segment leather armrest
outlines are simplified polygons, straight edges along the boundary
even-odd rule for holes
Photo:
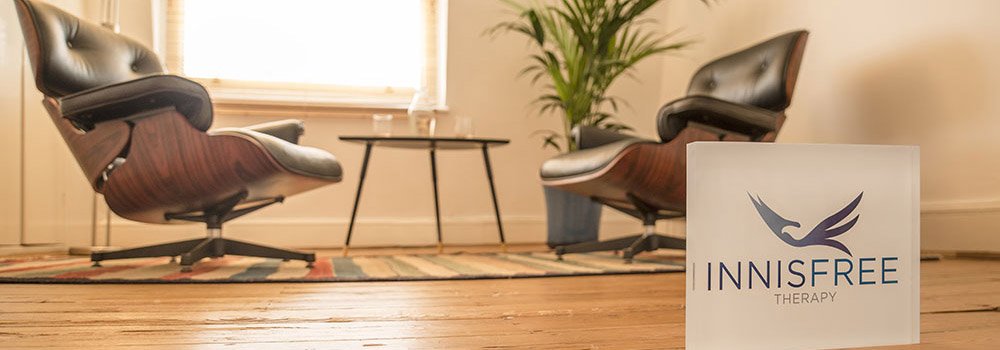
[[[244,129],[247,129],[273,136],[294,144],[298,144],[300,136],[304,134],[304,125],[302,121],[293,119],[286,119],[277,121],[262,123],[244,127]]]
[[[307,176],[337,181],[341,181],[343,172],[339,161],[331,154],[323,150],[294,144],[277,136],[247,128],[237,128],[221,128],[210,130],[208,134],[214,136],[226,135],[239,137],[251,140],[259,144],[269,155],[286,169],[292,172]],[[287,128],[292,129],[297,121],[292,121],[286,124],[281,121]]]
[[[577,150],[589,149],[598,147],[615,142],[628,139],[638,139],[637,137],[593,126],[576,126],[571,131],[577,146]]]
[[[202,131],[208,130],[212,122],[212,109],[211,100],[206,90],[196,82],[175,75],[153,75],[136,79],[90,89],[62,97],[59,101],[63,116],[81,128],[90,129],[95,124],[105,121],[125,118],[165,107],[172,107],[187,117],[193,126]]]
[[[728,131],[743,134],[757,140],[769,132],[776,131],[778,118],[781,113],[754,106],[734,103],[706,96],[689,96],[669,103],[661,108],[658,114],[657,126],[660,138],[664,142],[668,142],[677,136],[682,130],[688,126],[688,122],[695,122]]]

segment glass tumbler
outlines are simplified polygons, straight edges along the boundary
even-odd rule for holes
[[[376,136],[386,137],[391,136],[392,132],[392,125],[393,115],[389,114],[376,114],[372,116],[372,122],[373,134]]]
[[[455,133],[456,137],[463,138],[471,138],[474,136],[474,132],[473,119],[469,117],[455,117]]]
[[[411,127],[417,135],[426,137],[434,135],[436,123],[435,108],[434,104],[430,97],[423,93],[418,91],[414,95],[408,110],[408,115]]]

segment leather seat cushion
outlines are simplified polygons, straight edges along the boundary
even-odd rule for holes
[[[194,127],[202,131],[208,130],[213,120],[213,112],[210,97],[204,87],[196,82],[175,75],[154,75],[86,90],[63,97],[60,101],[63,116],[83,125],[92,125],[103,121],[129,117],[143,112],[165,107],[173,107],[187,118]]]
[[[639,138],[629,138],[622,140],[610,143],[597,147],[581,150],[560,155],[548,160],[542,164],[540,174],[543,179],[549,180],[586,175],[596,172],[606,167],[620,154],[627,148],[635,144],[644,143],[656,143],[652,141]]]
[[[338,160],[330,153],[320,149],[294,144],[275,136],[245,128],[221,128],[207,132],[211,135],[229,135],[251,139],[262,145],[264,150],[270,154],[278,163],[289,171],[300,175],[331,180],[340,181],[342,177],[342,169]]]

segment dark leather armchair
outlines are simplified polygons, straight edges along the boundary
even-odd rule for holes
[[[645,228],[642,234],[608,241],[579,243],[574,245],[556,247],[556,254],[612,250],[621,251],[626,262],[630,262],[636,254],[661,248],[685,249],[684,239],[655,233],[655,222],[660,219],[682,217],[686,208],[686,144],[697,141],[746,141],[773,142],[785,119],[784,110],[789,106],[808,35],[807,31],[796,31],[779,36],[706,64],[697,71],[691,81],[687,96],[667,104],[658,111],[657,124],[660,141],[648,140],[591,127],[581,127],[574,130],[579,151],[558,156],[545,162],[540,171],[543,184],[590,197],[608,206],[641,219]]]
[[[108,252],[94,252],[91,257],[97,267],[102,260],[162,256],[179,257],[182,270],[190,271],[193,264],[205,257],[219,257],[228,254],[306,261],[311,268],[315,254],[275,248],[221,238],[223,223],[272,204],[281,202],[285,197],[340,181],[343,171],[334,156],[322,150],[297,145],[304,128],[300,121],[288,120],[241,128],[209,129],[213,120],[212,102],[207,92],[199,83],[177,76],[164,74],[161,63],[153,52],[134,41],[95,24],[83,21],[49,4],[27,0],[15,0],[37,88],[46,96],[43,103],[94,190],[103,194],[110,209],[120,216],[134,221],[165,224],[189,221],[206,223],[208,230],[207,238]]]

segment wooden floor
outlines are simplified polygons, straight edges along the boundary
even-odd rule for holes
[[[519,348],[523,347],[584,349],[599,348],[682,349],[684,342],[684,274],[670,274],[427,282],[397,282],[176,285],[0,285],[0,348],[23,349],[40,347],[74,349],[135,348],[239,348],[260,349],[283,348]],[[922,345],[913,347],[923,349],[1000,349],[1000,260],[945,260],[922,263]],[[357,250],[356,254],[387,253]]]

